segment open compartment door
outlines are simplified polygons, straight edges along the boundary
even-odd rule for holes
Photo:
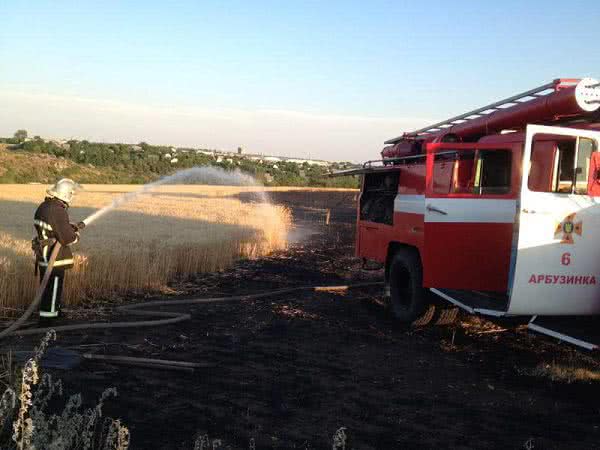
[[[596,185],[600,183],[599,160],[597,154],[600,142],[600,132],[558,127],[531,125],[527,127],[523,161],[523,172],[519,212],[519,227],[517,243],[513,256],[514,262],[511,272],[512,283],[508,313],[514,315],[587,315],[600,314],[600,199]]]

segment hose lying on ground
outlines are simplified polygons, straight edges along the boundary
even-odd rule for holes
[[[330,290],[337,290],[373,286],[383,284],[380,282],[367,282],[358,284],[339,286],[304,286],[280,289],[256,294],[221,297],[174,300],[161,300],[121,306],[115,310],[128,313],[133,316],[155,317],[158,319],[135,321],[101,322],[67,325],[52,327],[17,330],[14,324],[0,334],[0,338],[7,336],[19,336],[41,334],[52,329],[56,331],[69,331],[113,328],[146,327],[160,326],[191,320],[191,314],[160,311],[138,311],[139,308],[162,306],[191,305],[230,302],[259,299],[302,291],[312,291],[316,292]],[[21,323],[28,318],[24,315],[19,321]]]
[[[190,320],[192,316],[188,313],[182,313],[159,311],[139,311],[140,308],[163,306],[190,305],[230,302],[259,299],[302,291],[338,291],[353,288],[381,285],[381,282],[369,282],[339,286],[303,286],[279,289],[271,291],[254,294],[223,297],[203,298],[172,300],[162,300],[119,306],[116,311],[128,313],[133,316],[151,317],[155,319],[135,321],[101,322],[67,325],[52,327],[25,329],[21,330],[18,329],[30,316],[37,308],[49,278],[61,244],[57,242],[53,250],[44,276],[33,301],[22,316],[7,328],[0,333],[0,339],[9,336],[19,336],[41,334],[50,330],[61,331],[73,331],[80,330],[139,327],[150,327],[167,325]]]

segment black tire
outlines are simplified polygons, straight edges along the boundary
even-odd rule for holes
[[[420,325],[421,319],[426,315],[430,316],[428,322],[430,321],[433,315],[433,311],[430,311],[427,290],[423,288],[422,275],[422,267],[420,258],[418,254],[415,250],[407,249],[400,249],[394,254],[390,263],[389,277],[390,297],[390,309],[395,319],[406,324],[412,324],[416,321]]]

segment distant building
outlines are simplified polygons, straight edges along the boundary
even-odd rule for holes
[[[300,165],[304,164],[322,166],[326,167],[330,165],[331,163],[327,161],[319,160],[308,159],[292,158],[285,158],[283,159],[287,162],[295,163]]]
[[[63,149],[68,150],[70,149],[70,145],[67,140],[62,139],[64,140],[49,140],[48,142],[58,147]],[[45,141],[38,136],[36,136],[33,140],[44,142]],[[33,139],[27,138],[26,141],[30,141]]]
[[[277,156],[272,156],[274,155],[267,156],[256,154],[244,154],[241,158],[252,160],[261,163],[265,161],[270,162],[281,162],[294,163],[300,165],[305,164],[326,167],[330,166],[332,163],[322,160],[306,159],[289,157]]]
[[[133,145],[130,147],[130,151],[137,152],[142,152],[143,150],[143,148],[139,145]]]

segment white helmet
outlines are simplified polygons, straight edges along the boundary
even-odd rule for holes
[[[47,194],[51,197],[56,198],[68,204],[71,202],[75,192],[80,186],[72,180],[67,178],[65,178],[60,180],[54,185],[47,190]]]

